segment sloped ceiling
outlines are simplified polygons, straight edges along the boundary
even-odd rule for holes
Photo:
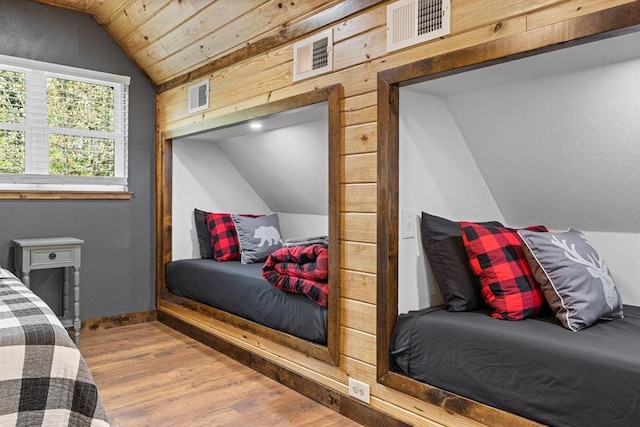
[[[553,229],[577,228],[591,231],[640,232],[640,36],[636,34],[604,40],[433,81],[407,89],[435,94],[443,97],[465,140],[507,223],[514,226],[541,223]]]
[[[222,65],[233,63],[299,38],[322,27],[381,1],[377,0],[291,0],[79,0],[35,0],[39,2],[66,8],[92,15],[98,24],[102,25],[123,50],[150,78],[156,85],[166,85],[177,80],[179,84],[195,72],[199,77],[208,73],[197,73],[204,66],[216,62]]]
[[[328,215],[328,104],[324,102],[256,120],[180,139],[184,141],[194,140],[215,144],[270,209],[275,212],[315,215]],[[251,123],[258,123],[262,126],[260,130],[251,129]]]

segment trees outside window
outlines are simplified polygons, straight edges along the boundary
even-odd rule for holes
[[[128,78],[4,56],[0,55],[0,189],[11,189],[15,186],[22,188],[47,189],[51,187],[63,189],[99,189],[113,187],[126,190],[127,184]]]

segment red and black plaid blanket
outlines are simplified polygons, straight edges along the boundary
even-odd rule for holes
[[[270,254],[263,267],[262,274],[265,279],[275,287],[288,292],[303,294],[321,306],[327,308],[328,294],[328,249],[323,245],[316,244],[305,246],[283,247]]]

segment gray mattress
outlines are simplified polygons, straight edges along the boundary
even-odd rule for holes
[[[210,259],[186,259],[171,262],[167,265],[166,280],[169,290],[177,295],[197,301],[277,330],[321,344],[326,344],[327,309],[320,306],[303,295],[285,292],[274,287],[261,276],[262,263],[242,265],[239,261],[218,262]]]
[[[399,315],[390,348],[394,369],[417,380],[536,421],[554,426],[640,426],[640,307],[624,306],[624,319],[598,323],[578,332],[572,332],[562,327],[553,317],[515,321],[497,320],[482,312],[449,312],[444,309],[431,308]]]

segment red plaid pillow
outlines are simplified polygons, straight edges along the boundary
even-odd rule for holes
[[[505,320],[519,320],[540,314],[545,305],[545,299],[533,276],[525,256],[517,230],[504,227],[483,225],[470,222],[460,222],[464,244],[468,254],[471,269],[480,280],[482,294],[485,301],[493,310],[492,317]],[[547,232],[546,226],[529,226],[526,230]]]
[[[230,213],[208,213],[205,218],[211,237],[211,242],[213,249],[213,258],[217,261],[227,261],[240,260],[240,248],[236,229]],[[241,215],[251,217],[257,217],[260,215]]]

